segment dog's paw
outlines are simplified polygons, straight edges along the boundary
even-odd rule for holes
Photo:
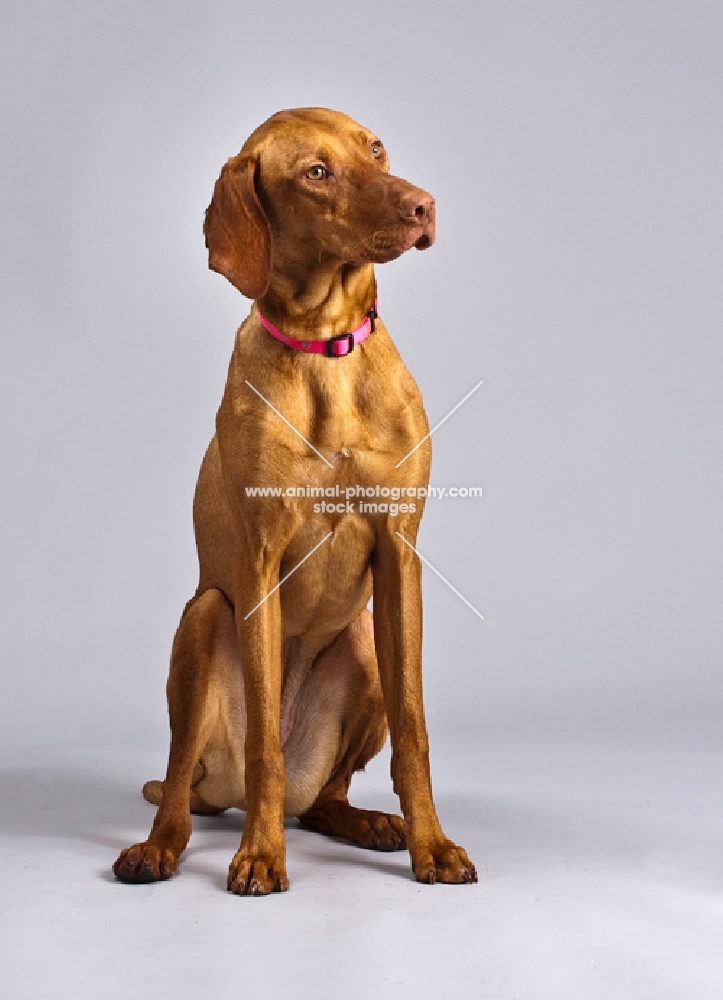
[[[227,890],[238,895],[265,895],[288,890],[290,885],[283,860],[275,858],[269,853],[253,853],[241,847],[234,857],[229,868]]]
[[[313,808],[298,818],[302,827],[329,835],[344,837],[364,848],[383,851],[394,851],[406,848],[405,821],[399,816],[375,810],[365,810],[354,807],[345,801],[331,801],[322,806]]]
[[[131,883],[148,883],[156,881],[169,879],[176,870],[178,861],[174,854],[168,849],[162,849],[149,842],[145,842],[133,846],[122,851],[113,866],[113,870],[117,878],[121,881]]]
[[[476,883],[478,878],[476,869],[464,849],[445,839],[429,848],[418,849],[412,856],[412,863],[414,874],[417,880],[429,884],[440,882],[450,884],[457,884]]]
[[[359,825],[357,835],[351,839],[356,839],[362,847],[382,851],[393,851],[406,849],[406,838],[404,820],[399,816],[382,812],[369,810],[360,810]]]

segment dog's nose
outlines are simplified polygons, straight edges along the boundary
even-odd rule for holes
[[[400,205],[401,214],[405,221],[414,222],[425,225],[434,221],[435,213],[435,202],[432,196],[420,189],[415,189],[402,197]]]

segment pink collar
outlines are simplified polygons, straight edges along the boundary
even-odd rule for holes
[[[375,321],[378,317],[377,307],[379,303],[375,299],[375,304],[365,317],[361,325],[349,333],[345,333],[321,340],[297,340],[286,335],[261,314],[257,306],[257,312],[260,320],[265,329],[276,339],[287,346],[304,352],[322,354],[328,357],[344,357],[353,351],[354,347],[366,339],[375,330]]]

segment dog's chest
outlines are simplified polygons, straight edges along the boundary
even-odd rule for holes
[[[298,366],[271,380],[268,370],[253,372],[251,378],[239,377],[247,368],[239,364],[225,400],[232,405],[221,408],[219,427],[222,449],[233,461],[236,479],[240,487],[266,486],[280,488],[307,486],[317,489],[345,491],[352,486],[371,488],[399,485],[424,485],[428,462],[428,449],[422,448],[397,468],[427,434],[428,428],[419,391],[396,353],[387,355],[385,365],[367,358],[301,359]]]
[[[399,481],[407,485],[409,478],[424,474],[416,462],[405,463],[399,470],[395,468],[425,435],[425,429],[401,420],[392,411],[378,413],[373,420],[360,420],[356,414],[346,414],[343,420],[313,423],[309,427],[309,452],[301,463],[311,482],[328,488],[336,485],[342,492],[350,486],[363,486],[367,488],[388,486]]]

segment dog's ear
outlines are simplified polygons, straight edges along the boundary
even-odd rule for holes
[[[272,262],[272,237],[269,222],[258,198],[255,187],[256,156],[240,155],[229,160],[223,168],[215,186],[211,202],[205,213],[204,233],[209,255],[209,268],[224,276],[244,295],[252,299],[262,298],[269,284]]]

